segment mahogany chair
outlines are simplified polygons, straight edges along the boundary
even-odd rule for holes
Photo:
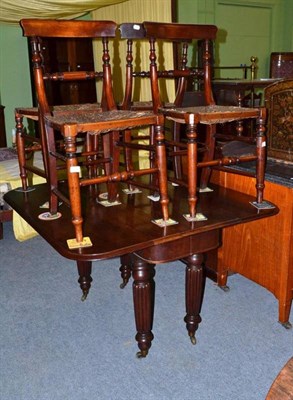
[[[141,80],[150,80],[150,72],[148,67],[144,69],[140,66],[143,64],[142,60],[144,55],[141,48],[142,43],[148,44],[149,40],[146,36],[146,32],[143,23],[123,23],[119,25],[120,38],[127,41],[125,76],[125,87],[123,100],[119,106],[121,109],[136,110],[152,110],[154,106],[153,101],[147,98],[141,94]],[[158,77],[160,80],[160,92],[154,91],[152,97],[161,96],[161,103],[164,108],[180,107],[191,100],[187,98],[187,88],[194,79],[194,71],[189,71],[188,76],[185,73],[185,64],[187,61],[186,48],[178,49],[178,54],[176,54],[176,60],[180,65],[182,73],[178,69],[175,73],[173,68],[166,69],[163,43],[160,44],[160,65],[158,71]],[[154,138],[153,133],[151,130],[149,135],[134,137],[129,131],[124,138],[125,141],[132,142],[128,149],[128,153],[125,158],[131,165],[132,161],[132,153],[130,149],[143,150],[149,152],[149,160],[151,166],[154,158]],[[181,151],[170,143],[174,142],[168,139],[168,160],[173,160],[174,168],[176,177],[180,175],[180,158],[176,153]],[[179,137],[180,133],[180,125],[173,121],[169,121],[165,129],[166,134],[172,137]],[[194,92],[191,99],[192,105],[197,104],[201,98],[201,92],[198,97]],[[169,89],[173,84],[174,97],[169,97],[166,82],[170,82]],[[143,139],[143,144],[140,143]]]
[[[151,99],[143,100],[140,97],[142,93],[141,84],[141,80],[138,84],[138,79],[149,79],[149,72],[144,70],[140,67],[138,71],[135,60],[138,58],[141,62],[141,48],[140,44],[145,41],[147,43],[145,36],[145,31],[143,25],[139,23],[121,23],[118,28],[120,34],[119,47],[126,43],[125,74],[125,78],[123,98],[120,104],[118,102],[118,108],[122,110],[143,111],[153,111],[153,103]],[[125,130],[121,138],[120,146],[124,148],[125,156],[125,166],[127,170],[133,169],[134,157],[134,153],[138,154],[138,159],[141,151],[147,152],[149,160],[150,166],[154,166],[154,157],[155,153],[154,140],[154,130],[152,125],[149,130],[141,132],[130,130]],[[150,183],[140,181],[136,182],[132,181],[129,187],[130,192],[136,190],[140,190],[134,187],[150,187],[155,198],[158,191],[157,185],[152,176]],[[138,95],[136,100],[134,92]],[[140,158],[137,162],[141,162]]]
[[[44,156],[43,148],[44,138],[44,128],[42,125],[42,119],[39,119],[39,111],[38,107],[18,107],[15,109],[16,143],[22,188],[24,192],[32,190],[28,183],[28,172],[41,176],[46,179],[48,178],[48,171],[47,160]],[[100,104],[75,104],[73,105],[64,105],[50,106],[51,112],[55,113],[59,112],[63,112],[67,110],[74,110],[91,109],[95,110],[100,109]],[[39,136],[27,132],[24,126],[23,121],[24,117],[28,120],[32,121],[38,125]],[[43,168],[41,166],[34,163],[34,156],[35,152],[42,152]],[[61,138],[58,142],[58,147],[63,147]],[[64,169],[65,166],[59,165],[59,169]]]
[[[43,170],[40,166],[35,166],[34,163],[28,163],[28,158],[33,158],[36,151],[42,151],[42,138],[39,138],[26,132],[23,122],[23,118],[36,122],[39,120],[37,107],[17,107],[15,110],[16,136],[16,146],[17,150],[19,167],[20,171],[20,176],[22,184],[22,190],[25,192],[31,190],[28,184],[28,171],[29,171],[45,178],[47,177],[46,171],[47,171],[44,158],[43,157],[44,166]]]
[[[117,26],[115,22],[109,21],[72,21],[27,19],[21,21],[24,35],[30,38],[32,53],[34,79],[38,98],[39,118],[43,120],[45,153],[50,187],[50,217],[58,216],[58,201],[63,201],[71,207],[72,219],[76,237],[68,241],[68,245],[75,248],[91,245],[90,238],[84,237],[81,198],[81,188],[87,186],[92,187],[101,184],[107,184],[107,199],[98,199],[103,205],[105,200],[108,206],[118,204],[118,182],[128,182],[138,176],[157,174],[158,178],[162,208],[162,222],[163,226],[168,220],[168,203],[166,173],[166,162],[163,125],[163,116],[151,111],[140,111],[118,110],[113,93],[112,76],[108,44],[109,39],[115,38]],[[79,71],[50,74],[51,79],[61,79],[65,80],[80,79],[86,79],[98,74],[103,83],[101,105],[100,109],[65,110],[60,112],[52,112],[48,104],[42,66],[42,51],[40,43],[42,37],[91,38],[101,43],[102,49],[99,59],[101,63],[101,74],[94,71]],[[140,126],[154,126],[156,142],[156,164],[153,168],[126,170],[119,170],[120,147],[118,143],[120,132]],[[78,150],[77,139],[89,135],[96,141],[101,141],[103,153],[100,159],[92,161],[92,164],[103,164],[105,173],[92,176],[84,173],[84,169],[78,165]],[[57,177],[57,163],[60,159],[66,161],[67,177],[67,186],[64,190]],[[57,152],[54,136],[54,131],[58,131],[64,141],[65,155]],[[92,147],[89,152],[82,153],[84,157],[91,156],[96,147]]]
[[[87,76],[85,80],[76,80],[64,81],[61,73],[57,80],[51,73],[51,71],[61,72],[65,70],[72,71],[80,69],[85,69],[85,64],[92,69],[92,41],[83,43],[78,40],[59,38],[52,40],[43,37],[39,44],[42,48],[42,65],[44,69],[43,75],[48,95],[48,102],[54,113],[69,110],[77,110],[85,108],[89,108],[95,110],[100,108],[100,104],[96,104],[97,95],[96,90],[96,80],[100,77],[98,73],[91,76]],[[46,159],[43,158],[43,168],[34,164],[34,153],[37,151],[42,151],[43,133],[43,127],[38,125],[43,121],[39,119],[38,107],[17,107],[15,110],[15,119],[17,135],[17,146],[21,179],[23,191],[31,190],[28,186],[27,178],[28,178],[27,172],[29,171],[46,178],[47,176],[47,170]],[[23,123],[24,118],[28,119],[29,129],[25,129]],[[84,55],[89,56],[89,60],[85,58]],[[61,139],[58,145],[62,146]],[[35,89],[33,82],[31,86]],[[32,97],[36,98],[35,93]]]
[[[264,173],[265,169],[266,147],[265,128],[266,112],[265,108],[250,108],[226,106],[217,106],[214,100],[211,85],[211,57],[209,49],[209,42],[216,39],[217,27],[212,25],[205,25],[149,22],[144,22],[144,27],[150,42],[150,74],[153,92],[159,91],[159,74],[157,64],[157,41],[162,40],[174,42],[184,48],[186,56],[189,54],[188,47],[194,50],[194,42],[201,39],[205,44],[203,54],[202,69],[190,68],[187,60],[178,70],[174,70],[173,74],[181,76],[184,72],[186,78],[181,78],[181,84],[184,85],[187,78],[192,74],[198,79],[204,92],[205,106],[165,108],[160,101],[154,105],[167,119],[186,126],[186,143],[177,142],[176,146],[184,150],[183,154],[187,154],[187,181],[176,180],[178,184],[187,185],[189,192],[189,213],[186,214],[186,218],[191,221],[202,219],[206,217],[196,214],[198,173],[198,168],[202,169],[199,182],[200,191],[207,191],[211,168],[218,167],[222,168],[244,162],[256,161],[256,207],[263,207]],[[234,121],[246,120],[244,119],[253,119],[257,121],[258,128],[255,139],[256,144],[252,154],[250,148],[247,155],[221,154],[217,157],[216,150],[216,125]],[[199,145],[199,137],[198,133],[201,126],[205,127],[203,146]],[[199,160],[198,150],[199,146],[203,151],[202,155]],[[227,135],[227,140],[235,139],[235,136]],[[237,135],[241,136],[240,124]],[[229,172],[238,172],[229,168]],[[225,151],[230,151],[228,146]],[[187,146],[187,152],[183,147]]]

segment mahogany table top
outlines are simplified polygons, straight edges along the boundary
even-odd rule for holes
[[[35,190],[27,193],[13,190],[5,194],[5,201],[23,218],[57,251],[63,256],[70,259],[84,261],[91,261],[119,256],[148,248],[157,245],[175,241],[183,238],[241,223],[248,222],[273,215],[278,212],[278,208],[259,210],[249,203],[255,198],[238,192],[216,186],[212,186],[215,191],[199,194],[198,211],[202,213],[207,217],[207,221],[195,222],[188,222],[182,215],[188,212],[187,193],[184,187],[174,187],[170,185],[170,206],[171,216],[178,224],[162,228],[152,223],[152,219],[160,217],[160,203],[152,201],[147,197],[148,193],[145,189],[139,194],[128,195],[121,193],[120,198],[121,204],[113,207],[105,207],[98,203],[94,198],[83,193],[84,227],[84,236],[89,236],[94,246],[90,247],[70,250],[67,245],[67,239],[74,238],[74,231],[71,219],[70,209],[64,204],[60,205],[61,218],[50,221],[43,221],[37,217],[45,210],[39,207],[49,199],[47,184],[35,185]]]

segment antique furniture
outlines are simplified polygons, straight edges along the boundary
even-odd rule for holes
[[[100,183],[108,182],[107,202],[111,205],[117,204],[117,181],[127,181],[136,176],[158,174],[159,190],[161,195],[162,215],[163,222],[168,221],[167,183],[164,177],[165,159],[165,148],[163,144],[163,117],[150,111],[141,112],[118,110],[113,95],[111,70],[108,46],[108,40],[115,37],[117,25],[111,21],[67,21],[45,20],[22,20],[21,24],[25,36],[30,37],[34,69],[34,77],[39,105],[39,113],[43,120],[46,166],[48,167],[48,176],[51,189],[50,198],[50,214],[55,217],[57,215],[59,199],[70,204],[75,232],[75,239],[71,240],[71,245],[84,246],[90,245],[90,238],[84,239],[82,224],[80,186],[96,185]],[[93,38],[100,41],[103,47],[102,55],[100,59],[102,74],[88,71],[74,71],[59,73],[50,73],[51,79],[76,80],[98,75],[103,81],[101,110],[77,110],[52,113],[48,104],[44,82],[48,74],[44,74],[41,62],[42,58],[42,50],[39,44],[42,37]],[[154,168],[126,171],[119,171],[120,148],[117,144],[119,137],[119,132],[138,126],[150,126],[154,126],[154,132],[156,147],[156,164]],[[92,153],[97,148],[89,146],[83,154],[90,167],[99,164],[103,164],[105,175],[99,176],[89,168],[90,174],[79,179],[79,175],[82,171],[78,164],[77,155],[77,138],[87,133],[94,143],[99,141],[98,135],[102,140],[102,154],[98,159],[98,153]],[[64,155],[57,153],[54,137],[54,131],[58,131],[64,140],[69,196],[69,201],[66,194],[60,190],[57,174],[57,159],[64,159]]]
[[[228,228],[223,230],[223,245],[220,251],[217,269],[217,283],[222,287],[226,288],[229,272],[238,273],[266,288],[275,295],[279,304],[279,314],[278,319],[286,328],[291,326],[289,320],[293,290],[293,186],[288,176],[286,187],[285,180],[280,177],[278,184],[276,177],[272,175],[265,182],[265,196],[267,200],[278,205],[280,211],[278,215],[268,221],[265,220],[245,225]],[[253,178],[241,175],[229,174],[213,170],[212,181],[224,187],[245,193],[252,194],[255,190],[255,183]],[[255,247],[259,247],[260,251],[255,251]],[[293,176],[293,170],[291,166],[291,176]]]
[[[265,87],[275,82],[278,79],[268,79],[215,79],[212,83],[213,91],[215,98],[216,104],[221,105],[236,105],[240,107],[258,107],[263,104],[263,94],[262,92]],[[254,136],[256,128],[255,124],[251,121],[244,121],[240,123],[242,127],[242,137],[248,139]],[[235,130],[235,123],[229,123],[224,128],[220,127],[219,131],[228,130],[226,131],[231,131]]]
[[[272,203],[267,207],[259,207],[267,204],[263,199],[263,151],[265,138],[263,134],[264,110],[214,106],[211,91],[209,56],[207,48],[205,54],[205,71],[188,71],[184,60],[179,75],[179,84],[184,86],[186,78],[195,73],[205,81],[207,106],[189,109],[171,108],[164,107],[159,97],[156,39],[178,40],[184,36],[183,56],[187,54],[187,42],[196,37],[207,40],[214,39],[217,27],[211,26],[143,23],[150,45],[150,77],[153,110],[117,109],[113,94],[110,58],[108,48],[108,40],[116,36],[116,24],[111,21],[77,21],[21,20],[24,35],[30,37],[34,69],[34,75],[39,104],[39,122],[44,135],[42,144],[47,166],[47,183],[34,186],[34,190],[12,190],[4,195],[4,200],[51,245],[63,256],[76,261],[83,298],[87,297],[91,284],[92,262],[108,258],[121,257],[120,269],[124,287],[132,273],[133,279],[133,295],[139,357],[145,357],[148,353],[153,337],[152,329],[155,297],[154,286],[155,264],[178,260],[186,264],[186,314],[184,320],[192,344],[196,342],[195,333],[201,320],[200,312],[204,293],[204,261],[212,251],[214,258],[221,243],[221,236],[223,228],[272,216],[279,211]],[[44,84],[40,38],[49,36],[55,37],[96,38],[102,46],[101,57],[103,83],[101,109],[94,110],[52,110],[48,105]],[[257,205],[254,197],[211,185],[211,190],[200,194],[199,198],[195,198],[197,168],[238,163],[238,158],[226,157],[214,160],[213,129],[208,129],[205,148],[210,146],[208,159],[198,163],[195,124],[201,122],[212,125],[216,122],[250,117],[257,119],[260,126],[257,138],[257,155],[243,157],[242,161],[254,160],[257,164]],[[167,187],[167,165],[164,140],[164,114],[176,122],[187,125],[188,184]],[[150,130],[155,157],[153,165],[144,169],[119,167],[120,149],[125,149],[130,144],[122,134],[144,125]],[[135,176],[146,181],[152,173],[157,175],[160,198],[160,203],[149,198],[153,191],[145,186],[140,193],[129,193],[129,185]],[[76,138],[80,135],[86,139],[85,145],[92,144],[91,138],[98,139],[83,153],[86,163],[83,171],[78,163]],[[95,72],[70,71],[51,75],[53,79],[70,80],[77,77],[92,76]],[[57,180],[57,161],[59,157],[67,163],[67,175],[65,180]],[[65,154],[60,157],[55,145],[54,133],[57,129],[65,145]],[[101,149],[103,158],[103,175],[98,170],[99,161],[96,152]],[[48,212],[40,213],[40,207],[50,199]],[[194,218],[196,212],[205,218]],[[174,219],[169,220],[169,208]]]
[[[123,100],[119,106],[121,109],[138,110],[153,110],[153,103],[150,89],[149,52],[149,43],[143,23],[123,23],[119,25],[120,38],[127,41],[125,77],[125,87]],[[174,51],[170,51],[170,43],[161,41],[159,50],[161,54],[157,54],[158,61],[158,76],[160,80],[160,95],[161,105],[166,108],[177,107],[182,106],[185,99],[186,91],[188,84],[186,76],[184,64],[187,60],[185,50],[179,48],[173,47]],[[135,150],[141,150],[148,154],[149,163],[152,165],[154,161],[154,144],[151,139],[152,135],[140,134],[135,136],[130,132],[126,132],[124,140],[128,142],[132,141],[130,146]],[[179,175],[178,168],[179,160],[178,156],[173,154],[173,147],[170,140],[166,140],[168,160],[173,161],[175,172]],[[174,123],[165,125],[166,132],[169,132],[170,137],[178,135],[179,124]],[[180,63],[181,73],[177,69],[176,74],[170,69],[173,64],[172,59]],[[129,148],[126,157],[127,162],[131,163],[133,158],[132,153]],[[190,71],[190,80],[193,81],[195,73]],[[166,55],[172,56],[169,61]],[[149,90],[146,89],[148,84]]]
[[[293,172],[292,156],[293,106],[292,100],[293,80],[284,80],[273,84],[265,89],[265,103],[268,108],[268,153],[269,157],[266,169],[265,193],[266,199],[278,205],[280,213],[269,221],[262,221],[241,226],[225,229],[223,235],[223,244],[219,264],[217,268],[218,283],[221,287],[226,285],[229,271],[237,272],[265,287],[275,295],[279,302],[279,321],[286,327],[291,327],[289,318],[293,294]],[[213,171],[213,181],[228,188],[251,194],[254,192],[254,182],[252,178]],[[254,247],[258,243],[263,248],[262,252],[255,252]]]
[[[56,113],[57,109],[61,111],[70,108],[80,108],[82,103],[84,108],[94,107],[97,102],[96,85],[96,79],[92,77],[85,80],[50,80],[50,73],[54,71],[58,72],[84,70],[90,71],[94,70],[93,52],[91,40],[87,40],[62,38],[42,38],[41,46],[42,48],[42,65],[46,78],[44,83],[46,87],[48,103]],[[27,183],[27,172],[30,171],[46,178],[47,174],[47,168],[46,164],[41,169],[37,166],[27,162],[27,155],[35,151],[42,151],[42,142],[41,127],[38,126],[38,111],[35,85],[32,79],[32,94],[34,107],[16,107],[15,112],[15,116],[16,128],[20,135],[18,145],[19,162],[23,187],[26,191]],[[23,126],[23,118],[29,119],[29,132],[26,132]],[[31,68],[32,70],[32,56],[30,46],[29,53]]]
[[[43,120],[39,118],[39,111],[38,107],[17,107],[15,110],[16,136],[16,144],[18,155],[18,161],[23,190],[30,190],[28,183],[28,174],[31,172],[40,176],[46,179],[48,178],[48,170],[47,159],[44,152],[45,144]],[[64,113],[66,111],[79,112],[83,110],[95,110],[100,109],[100,105],[96,103],[83,103],[85,104],[53,105],[50,106],[50,112],[55,114],[60,112]],[[24,118],[33,121],[37,124],[38,135],[27,132],[24,127],[23,120]],[[34,152],[41,152],[43,159],[43,163],[41,167],[29,161],[33,160],[32,156]],[[58,146],[62,149],[64,145],[62,142],[61,138],[58,138]],[[61,161],[58,166],[58,169],[62,169]],[[82,143],[80,141],[79,146],[81,147]],[[63,162],[63,169],[65,164]]]
[[[284,366],[274,381],[267,395],[265,400],[288,400],[292,399],[293,395],[293,358],[292,356]]]
[[[2,105],[0,105],[0,149],[1,147],[5,147],[7,146],[6,135],[5,125],[4,112],[4,108],[6,108]]]
[[[252,98],[252,104],[255,104],[255,100],[253,100],[257,89],[262,89],[270,85],[278,80],[277,78],[269,78],[267,79],[256,79],[252,80],[248,79],[216,79],[212,81],[213,91],[217,104],[222,105],[231,105],[244,106],[243,101],[248,92]]]
[[[45,221],[39,218],[39,206],[48,199],[49,187],[45,184],[35,186],[35,191],[25,193],[13,190],[5,194],[4,199],[62,256],[76,261],[79,274],[79,282],[83,292],[89,290],[92,280],[91,276],[92,262],[104,259],[123,256],[131,266],[136,326],[137,331],[136,338],[140,350],[138,356],[146,357],[153,338],[152,328],[154,311],[154,286],[155,264],[181,259],[186,266],[186,314],[184,319],[191,341],[195,344],[195,332],[201,320],[200,313],[204,290],[204,260],[207,252],[217,249],[221,243],[221,232],[224,227],[260,219],[274,215],[278,212],[277,208],[266,210],[258,210],[250,204],[254,197],[214,186],[212,192],[204,193],[199,197],[198,210],[207,216],[207,221],[189,222],[181,215],[189,211],[186,187],[171,187],[169,192],[171,207],[178,224],[167,226],[163,229],[150,222],[161,214],[160,203],[149,200],[146,195],[151,192],[145,189],[139,194],[128,196],[122,192],[120,205],[116,207],[103,207],[89,191],[83,188],[83,212],[85,229],[92,239],[92,246],[69,250],[66,239],[72,236],[74,230],[71,221],[71,212],[64,203],[60,207],[62,218],[49,221]]]
[[[269,109],[268,124],[268,156],[293,163],[293,105],[293,79],[287,79],[269,86],[265,90],[265,106]]]
[[[94,66],[92,39],[85,40],[77,38],[54,38],[42,38],[42,49],[44,73],[59,72],[80,71],[94,71]],[[96,81],[92,79],[87,80],[71,81],[61,81],[53,82],[50,80],[46,80],[45,84],[47,88],[48,103],[51,105],[59,105],[97,103]],[[32,82],[32,93],[34,101],[33,104],[37,107],[36,90],[33,79]],[[30,46],[29,47],[29,52],[30,64],[32,56]],[[31,64],[31,70],[33,69]]]
[[[197,190],[197,169],[201,167],[200,190],[208,190],[208,182],[211,170],[215,166],[223,166],[256,160],[256,166],[257,192],[255,206],[263,206],[263,189],[265,154],[265,109],[219,106],[215,105],[212,92],[211,81],[211,72],[209,46],[209,41],[215,39],[217,31],[216,26],[208,25],[174,24],[149,22],[144,22],[146,34],[150,41],[150,73],[153,91],[159,90],[159,74],[157,66],[157,39],[171,42],[182,43],[184,57],[180,69],[172,72],[175,76],[184,77],[180,81],[180,85],[184,85],[186,78],[192,74],[203,80],[202,85],[204,92],[206,106],[200,107],[176,107],[166,108],[160,102],[154,105],[167,119],[186,126],[186,134],[187,144],[179,141],[173,142],[175,150],[182,148],[187,154],[187,183],[175,179],[175,183],[188,186],[190,210],[186,217],[191,220],[205,217],[201,215],[196,216]],[[242,156],[230,154],[217,156],[215,152],[216,146],[215,136],[217,124],[242,120],[249,119],[257,120],[258,131],[254,140],[257,144],[251,150],[249,154]],[[204,69],[194,70],[188,68],[187,63],[188,45],[191,40],[205,40]],[[201,125],[206,126],[201,158],[198,162],[198,127]],[[222,140],[231,140],[230,135],[221,135]],[[241,136],[241,127],[239,126],[238,136]],[[232,139],[237,141],[237,134]]]
[[[275,53],[271,53],[270,62],[270,77],[273,78],[283,78],[287,79],[289,78],[293,78],[293,52],[273,52]]]

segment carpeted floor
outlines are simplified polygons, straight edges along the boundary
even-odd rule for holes
[[[264,400],[273,380],[293,353],[293,330],[285,330],[278,322],[278,302],[271,293],[237,274],[229,278],[230,293],[224,292],[208,280],[202,312],[203,319],[197,334],[197,343],[194,347],[188,338],[183,318],[185,314],[184,299],[184,265],[178,262],[157,266],[155,319],[153,330],[155,338],[147,359],[137,359],[131,283],[124,290],[120,289],[119,259],[94,263],[92,288],[86,302],[80,302],[81,294],[74,262],[62,258],[40,236],[22,243],[14,241],[11,223],[5,223],[4,240],[0,241],[1,256],[0,279],[0,400],[9,400],[176,400]]]

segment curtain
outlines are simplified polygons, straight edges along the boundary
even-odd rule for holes
[[[146,21],[172,22],[171,5],[171,0],[129,0],[125,3],[112,5],[106,8],[101,8],[92,12],[93,19],[99,20],[108,19],[113,20],[118,24],[125,22],[134,22],[138,23]],[[114,43],[110,43],[110,55],[114,65],[113,70],[113,74],[116,85],[114,88],[116,98],[122,100],[125,81],[125,76],[124,72],[126,55],[126,42],[117,41]],[[163,56],[158,58],[158,64],[161,69],[173,69],[173,53],[171,44],[165,44],[161,49]],[[134,96],[134,100],[151,100],[150,82],[146,79],[141,79],[139,88],[135,87],[135,92],[139,93],[138,97]],[[138,50],[141,61],[141,70],[149,70],[149,45],[147,42],[140,45]],[[162,82],[161,92],[165,94],[162,100],[166,101],[173,99],[175,94],[175,87],[173,82],[166,82]],[[93,54],[100,56],[100,49],[96,48]],[[100,60],[94,59],[97,65]],[[134,59],[135,57],[135,47],[134,49]],[[116,82],[120,83],[119,87]]]
[[[14,24],[18,24],[20,19],[25,18],[39,18],[70,19],[78,17],[96,9],[107,6],[128,1],[129,0],[17,0],[0,0],[0,22]]]

